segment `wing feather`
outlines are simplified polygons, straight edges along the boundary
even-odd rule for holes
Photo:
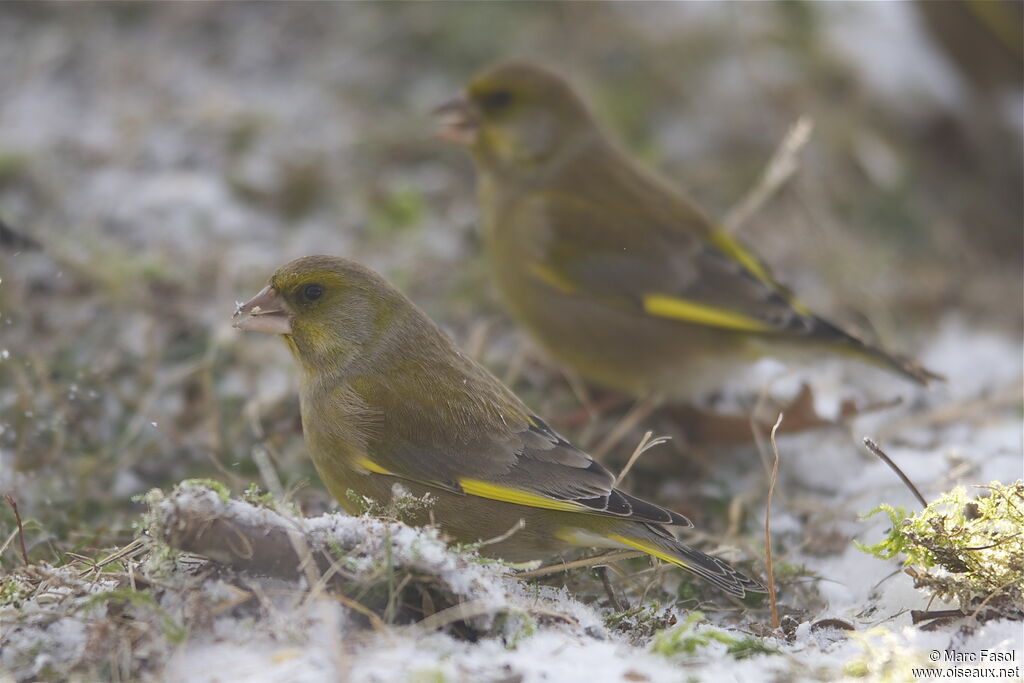
[[[480,402],[490,387],[503,386],[474,364],[468,364],[466,382],[436,383],[440,386],[457,386],[475,394],[475,409],[460,420],[462,438],[455,438],[452,428],[429,427],[427,420],[408,419],[410,414],[427,415],[438,406],[436,394],[429,399],[417,393],[399,395],[387,385],[375,385],[373,395],[365,402],[383,407],[378,427],[365,446],[366,455],[359,463],[363,469],[467,494],[533,507],[608,516],[654,524],[693,526],[684,516],[614,489],[615,476],[529,411],[509,392],[488,398],[504,407],[484,409]],[[402,414],[407,419],[389,420],[389,416]],[[402,386],[416,386],[405,381]]]
[[[606,305],[636,310],[637,314],[720,328],[761,333],[808,334],[816,330],[815,317],[772,277],[766,266],[758,260],[735,239],[715,229],[700,215],[685,212],[686,225],[666,224],[666,211],[646,211],[642,205],[632,205],[625,215],[597,202],[588,202],[550,191],[536,196],[524,210],[523,222],[542,227],[536,233],[535,253],[539,261],[530,268],[537,280],[563,294],[578,294],[603,301]]]

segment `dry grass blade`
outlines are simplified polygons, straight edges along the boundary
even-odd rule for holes
[[[525,528],[526,524],[524,519],[520,518],[510,529],[496,537],[480,542],[478,546],[483,547],[500,543],[511,537],[516,533]]]
[[[496,610],[495,605],[489,601],[483,600],[475,600],[457,604],[430,615],[412,626],[414,630],[424,634],[437,630],[452,623],[490,614]]]
[[[515,574],[517,578],[523,579],[536,578],[579,568],[595,566],[621,560],[645,556],[645,553],[637,551],[622,551],[609,553],[565,563],[557,564]]]
[[[771,532],[771,507],[779,466],[779,454],[776,439],[777,432],[782,422],[783,416],[780,412],[777,420],[770,433],[770,442],[774,457],[770,478],[766,504],[765,525],[765,543],[767,578],[767,585],[769,598],[772,628],[777,630],[780,626],[774,578],[772,553]]]
[[[18,508],[13,496],[9,494],[5,494],[5,498],[7,502],[12,509],[16,520],[17,533],[19,540],[21,556],[25,565],[30,565],[24,538],[24,531],[22,522]]]
[[[17,536],[19,532],[18,528],[16,526],[11,532],[6,539],[0,546],[0,556],[5,551]]]
[[[366,617],[372,628],[379,633],[387,633],[387,624],[373,611],[359,602],[342,594],[336,593],[325,593],[324,596],[329,599],[337,601],[344,606],[353,610]]]
[[[663,403],[663,396],[654,394],[639,399],[630,410],[615,426],[602,442],[595,448],[591,452],[595,459],[600,460],[604,458],[618,442],[638,424],[645,419]]]
[[[83,577],[92,572],[98,572],[110,564],[123,560],[127,561],[142,553],[146,548],[146,542],[140,538],[117,550],[101,560],[94,562],[89,558],[68,553],[74,557],[79,558],[90,565],[81,571],[79,575]]]
[[[651,439],[653,432],[648,430],[637,445],[626,464],[622,469],[614,482],[614,486],[619,486],[641,455],[652,448],[668,442],[672,438],[668,436],[658,437]]]
[[[781,142],[755,185],[734,208],[730,210],[723,221],[723,226],[726,232],[735,233],[741,225],[750,219],[789,179],[798,168],[797,155],[808,141],[813,130],[813,120],[806,116],[801,116],[789,130]]]
[[[223,588],[234,595],[234,597],[227,599],[211,608],[211,615],[216,616],[229,611],[240,605],[245,603],[252,599],[254,595],[251,591],[247,591],[237,587],[229,583],[225,583]]]

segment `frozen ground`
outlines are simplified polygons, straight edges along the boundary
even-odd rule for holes
[[[908,4],[890,3],[877,15],[863,5],[779,3],[740,13],[737,4],[656,4],[628,13],[617,5],[231,4],[6,6],[0,14],[0,218],[42,243],[41,251],[0,249],[0,492],[13,494],[25,523],[30,568],[23,568],[11,510],[0,502],[0,679],[338,680],[669,681],[907,679],[932,650],[1023,652],[1021,622],[954,620],[927,631],[911,623],[910,610],[941,609],[899,567],[856,550],[851,541],[876,542],[889,526],[885,516],[859,517],[882,502],[917,509],[912,496],[889,469],[860,446],[861,437],[874,437],[929,499],[959,484],[1010,483],[1023,475],[1020,212],[997,191],[1003,182],[1019,195],[1011,135],[1019,135],[1020,112],[1008,106],[1009,133],[978,113],[986,107],[930,44]],[[269,478],[252,457],[262,452],[311,527],[365,535],[380,559],[380,522],[324,517],[331,504],[316,481],[297,431],[294,370],[283,344],[243,336],[229,327],[233,301],[253,294],[279,263],[312,251],[346,254],[381,270],[467,346],[480,341],[480,356],[552,420],[580,409],[558,372],[531,357],[512,371],[522,339],[494,305],[477,252],[471,171],[465,157],[430,140],[429,108],[449,97],[472,71],[501,57],[536,53],[577,77],[627,144],[680,179],[718,216],[740,199],[793,119],[809,113],[818,125],[795,180],[741,231],[811,304],[862,324],[864,313],[881,335],[950,379],[927,392],[854,364],[831,362],[786,370],[770,360],[737,377],[711,404],[718,410],[749,408],[765,390],[783,402],[809,383],[818,416],[835,418],[844,404],[902,402],[823,428],[779,437],[781,465],[772,518],[781,613],[792,618],[788,638],[770,631],[764,604],[739,606],[681,579],[677,572],[635,560],[610,580],[629,610],[617,610],[589,569],[530,583],[442,551],[432,537],[401,530],[394,541],[429,547],[410,572],[450,578],[446,590],[480,609],[474,641],[452,625],[431,632],[405,623],[374,628],[328,596],[309,599],[303,580],[262,580],[199,562],[170,564],[162,552],[133,554],[97,573],[90,565],[136,539],[145,508],[131,497],[196,476],[217,478],[236,494]],[[767,475],[755,446],[677,440],[643,456],[625,486],[697,518],[702,546],[763,575],[763,520]],[[622,416],[614,411],[593,424],[555,424],[574,439],[592,444]],[[866,50],[874,31],[911,37]],[[759,645],[748,658],[727,651],[746,636]],[[674,627],[695,651],[663,644]],[[839,619],[855,631],[821,628],[821,619]],[[985,131],[998,133],[994,151],[984,145]],[[694,608],[708,618],[686,628]],[[505,27],[498,46],[487,28]]]

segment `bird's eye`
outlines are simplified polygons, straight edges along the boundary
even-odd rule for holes
[[[309,284],[303,288],[302,293],[303,298],[307,301],[314,301],[320,298],[324,291],[323,285],[315,284]]]
[[[497,90],[485,94],[480,97],[480,104],[483,109],[487,111],[495,111],[503,109],[509,106],[513,100],[512,94],[507,90]]]

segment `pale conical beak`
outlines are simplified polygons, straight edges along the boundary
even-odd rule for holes
[[[291,316],[285,308],[282,300],[278,293],[268,285],[246,303],[238,305],[233,316],[233,326],[242,330],[286,335],[291,334]]]
[[[431,113],[440,121],[436,134],[439,139],[462,146],[471,146],[476,143],[480,120],[478,107],[465,97],[459,97],[435,108]]]

